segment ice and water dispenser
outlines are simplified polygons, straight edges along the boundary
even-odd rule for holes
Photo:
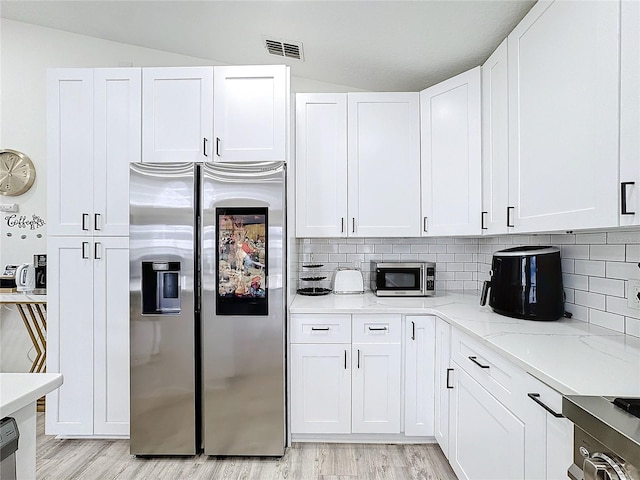
[[[142,300],[143,314],[181,314],[181,290],[180,286],[181,268],[180,262],[153,262],[142,262]]]

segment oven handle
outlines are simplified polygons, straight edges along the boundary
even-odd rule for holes
[[[553,410],[539,399],[540,395],[539,393],[528,393],[527,396],[532,399],[532,400],[538,404],[548,412],[557,418],[564,418],[564,415],[556,412]]]

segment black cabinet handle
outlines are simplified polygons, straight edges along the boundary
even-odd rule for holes
[[[387,329],[387,327],[368,327],[369,331],[386,331]]]
[[[328,331],[331,329],[328,327],[322,327],[324,328],[316,327],[312,327],[311,330],[314,331]]]
[[[89,218],[89,214],[87,213],[83,213],[82,216],[82,227],[81,227],[83,231],[88,231],[89,229],[87,225]]]
[[[415,341],[415,323],[414,321],[410,322],[412,323],[412,334],[411,339]]]
[[[428,232],[428,217],[423,217],[423,230],[424,232]]]
[[[216,137],[216,154],[219,158],[221,156],[220,153],[220,138],[218,137]]]
[[[482,364],[478,361],[476,356],[469,356],[468,358],[475,364],[481,368],[485,369],[489,369],[491,367],[488,365],[484,365]]]
[[[446,371],[446,388],[449,389],[453,389],[454,387],[449,384],[450,379],[450,375],[453,370],[452,368],[447,368]]]
[[[635,185],[635,182],[621,182],[621,215],[635,215],[635,211],[628,211],[627,208],[627,196],[626,187],[629,185]]]
[[[359,370],[360,366],[360,351],[358,348],[357,353],[357,367]]]
[[[488,213],[487,211],[482,211],[481,214],[481,230],[486,230],[489,228],[485,226],[485,215],[489,214]]]
[[[82,258],[85,259],[89,259],[89,256],[87,252],[87,249],[89,245],[89,242],[82,242]]]
[[[94,216],[94,229],[98,231],[100,231],[101,230],[100,226],[100,222],[101,214],[97,213],[95,213]]]
[[[346,371],[347,367],[347,350],[345,350],[344,353],[344,368]]]
[[[511,217],[510,213],[511,210],[515,210],[515,207],[510,207],[507,207],[507,227],[512,227],[516,226],[512,224],[510,222],[510,217]]]
[[[205,157],[208,157],[207,152],[207,139],[205,136],[203,139],[203,153]]]
[[[344,217],[341,217],[341,233],[344,233],[344,219],[345,221]]]
[[[101,242],[95,242],[94,247],[94,258],[95,260],[99,260],[102,258],[100,253],[99,255],[99,253],[101,250]]]
[[[557,418],[564,418],[564,415],[561,414],[554,411],[539,399],[540,395],[541,394],[535,393],[529,393],[526,395],[552,415]]]
[[[352,233],[355,233],[355,217],[353,217],[352,220]]]

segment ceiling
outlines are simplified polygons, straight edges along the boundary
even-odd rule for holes
[[[0,17],[123,43],[161,50],[229,64],[255,64],[286,63],[291,66],[291,75],[375,91],[418,91],[482,63],[530,9],[536,0],[456,0],[372,1],[364,0],[342,1],[191,1],[187,0],[141,1],[103,0],[91,1],[1,0]],[[304,61],[269,55],[263,45],[263,36],[303,43]]]

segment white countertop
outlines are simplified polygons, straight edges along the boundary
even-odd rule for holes
[[[61,386],[63,382],[63,378],[62,374],[56,373],[0,373],[0,419],[10,415],[31,403],[36,402],[37,399]]]
[[[0,293],[0,303],[47,303],[47,294],[37,295],[24,293],[20,292],[21,293],[16,292],[14,293]]]
[[[584,322],[565,318],[549,322],[516,319],[496,314],[487,306],[480,306],[478,293],[446,293],[432,297],[410,298],[391,298],[377,297],[371,293],[357,295],[295,296],[290,308],[290,313],[399,313],[409,315],[434,314],[485,344],[537,378],[563,394],[615,396],[640,396],[640,339]]]

